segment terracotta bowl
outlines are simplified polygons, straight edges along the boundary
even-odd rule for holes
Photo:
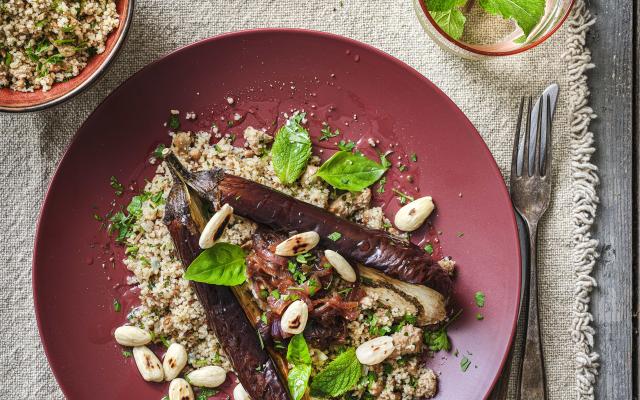
[[[12,90],[8,88],[0,88],[0,111],[13,112],[23,112],[41,110],[61,103],[71,98],[91,86],[105,72],[116,57],[126,38],[132,20],[135,0],[115,0],[117,9],[120,19],[120,23],[116,30],[111,33],[106,42],[106,48],[104,52],[91,58],[85,68],[75,77],[65,82],[54,83],[51,89],[45,92],[41,90],[34,90],[34,92],[21,92]]]

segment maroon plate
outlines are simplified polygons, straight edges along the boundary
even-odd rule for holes
[[[455,301],[465,310],[449,330],[455,352],[437,354],[428,364],[441,375],[439,399],[479,399],[486,396],[496,379],[514,332],[519,295],[520,259],[516,225],[507,190],[495,162],[477,131],[451,100],[422,75],[396,59],[369,46],[331,34],[299,30],[277,29],[246,31],[218,36],[183,48],[144,68],[114,91],[82,125],[61,162],[52,181],[42,209],[36,238],[33,271],[35,307],[44,347],[54,374],[68,399],[110,399],[118,398],[159,399],[167,390],[166,385],[144,383],[130,358],[125,359],[111,335],[114,328],[122,323],[137,297],[124,284],[127,271],[120,261],[123,250],[110,244],[93,215],[106,213],[115,195],[108,182],[112,175],[129,184],[141,183],[154,174],[146,159],[158,143],[169,141],[165,124],[171,109],[197,112],[196,121],[183,121],[184,129],[209,129],[213,121],[232,134],[247,125],[269,127],[280,113],[294,108],[307,110],[312,137],[319,136],[320,122],[325,120],[342,131],[341,139],[359,140],[359,148],[373,153],[366,140],[371,137],[380,141],[376,148],[395,151],[390,158],[396,163],[399,155],[409,170],[401,172],[394,166],[382,198],[388,216],[398,210],[398,201],[391,196],[393,186],[414,195],[433,195],[438,208],[433,223],[445,255],[452,255],[458,262]],[[236,111],[245,117],[239,125],[229,128],[220,116],[231,117]],[[474,295],[478,290],[486,293],[486,306],[480,310],[475,304]],[[122,312],[112,310],[114,297],[124,303]],[[463,356],[472,361],[465,373],[459,367]],[[418,242],[431,234],[424,229],[412,237]],[[116,202],[126,204],[133,191],[129,191]],[[226,103],[227,95],[237,100],[232,108]],[[414,183],[408,184],[406,175],[413,175]],[[485,318],[480,322],[475,317],[479,311]],[[417,155],[417,163],[409,160],[412,153]]]

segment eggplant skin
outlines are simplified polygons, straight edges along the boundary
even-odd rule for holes
[[[286,387],[282,382],[273,361],[262,347],[258,334],[254,329],[232,291],[229,287],[190,282],[205,311],[208,323],[231,362],[240,382],[253,399],[276,400],[290,400]],[[183,265],[188,266],[202,250],[198,246],[199,230],[191,215],[189,204],[193,201],[184,185],[174,175],[174,184],[167,199],[164,222],[168,229]]]
[[[217,207],[227,203],[234,208],[234,213],[281,232],[296,232],[314,231],[318,233],[321,239],[320,245],[337,252],[349,259],[380,271],[391,277],[410,283],[423,284],[436,290],[446,297],[450,296],[454,285],[451,278],[422,248],[398,239],[383,231],[371,229],[337,216],[323,209],[299,200],[263,185],[237,176],[227,174],[221,169],[215,168],[211,170],[193,173],[187,171],[173,152],[166,159],[173,170],[202,197],[212,202]],[[334,241],[327,237],[334,232],[342,234],[340,240]]]

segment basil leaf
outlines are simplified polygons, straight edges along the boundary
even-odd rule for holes
[[[290,118],[278,132],[276,136],[271,150],[272,164],[275,172],[281,182],[286,185],[290,184],[296,181],[303,172],[311,155],[311,150],[312,144],[308,132],[301,124],[305,116],[303,112]]]
[[[451,9],[446,11],[429,11],[432,17],[441,29],[445,31],[446,34],[457,40],[462,36],[466,19],[466,18],[459,9]]]
[[[300,400],[303,396],[306,390],[311,373],[311,356],[306,342],[302,334],[297,334],[290,339],[287,351],[287,361],[294,365],[287,377],[289,389],[294,400]]]
[[[429,11],[447,11],[452,9],[452,8],[465,5],[466,0],[425,0],[425,2]]]
[[[246,268],[244,251],[239,246],[227,243],[217,243],[212,247],[205,250],[190,264],[184,276],[185,279],[198,282],[227,286],[234,286],[239,285],[246,281]]]
[[[311,373],[311,364],[303,364],[301,365],[295,365],[289,372],[287,377],[289,390],[292,396],[293,400],[300,400],[303,396],[306,391]]]
[[[386,172],[387,168],[380,164],[361,155],[357,155],[347,151],[339,151],[321,165],[317,173],[318,176],[335,188],[344,190],[355,191],[361,191],[376,182]]]
[[[309,350],[306,342],[302,334],[298,334],[293,336],[289,343],[287,353],[287,360],[291,363],[296,365],[301,364],[311,364],[311,358]]]
[[[355,353],[355,349],[350,348],[332,361],[317,375],[314,378],[311,385],[311,391],[313,395],[338,397],[354,387],[360,379],[362,371],[361,365],[357,359]]]
[[[479,0],[480,6],[489,13],[501,16],[506,19],[513,19],[523,31],[527,37],[540,21],[544,15],[546,0]]]

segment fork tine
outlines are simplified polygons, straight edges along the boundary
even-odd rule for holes
[[[545,110],[545,98],[541,96],[540,102],[535,129],[536,134],[534,154],[534,162],[532,174],[534,176],[538,176],[542,175],[541,170],[541,159],[542,145],[541,141],[543,117],[543,113]],[[547,106],[548,109],[548,103]],[[545,120],[546,123],[546,117]]]
[[[551,154],[552,147],[552,143],[551,130],[552,120],[551,99],[549,95],[546,96],[547,104],[545,115],[545,145],[545,149],[544,157],[542,163],[542,170],[541,175],[545,176],[551,167],[552,153]]]
[[[530,176],[529,171],[529,150],[530,138],[531,120],[532,102],[532,98],[533,97],[529,96],[528,103],[526,121],[526,127],[524,141],[524,149],[522,155],[522,161],[521,176]]]
[[[516,131],[513,148],[512,160],[511,167],[511,177],[514,178],[518,176],[518,172],[519,164],[518,160],[520,145],[520,134],[521,130],[523,113],[525,99],[523,96],[520,103],[517,122]]]

